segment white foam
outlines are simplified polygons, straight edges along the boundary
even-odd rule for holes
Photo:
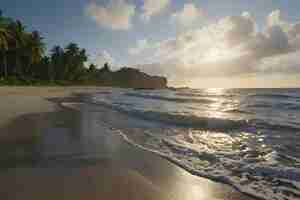
[[[121,131],[116,131],[129,143],[137,147],[154,153],[174,163],[195,175],[208,178],[228,184],[240,191],[249,195],[264,199],[287,199],[291,200],[300,198],[300,170],[292,167],[274,166],[273,167],[276,154],[275,152],[271,152],[265,156],[269,159],[262,158],[260,162],[257,161],[252,163],[242,159],[236,159],[238,158],[224,152],[213,151],[207,147],[200,147],[193,143],[197,142],[197,138],[191,132],[185,139],[182,135],[177,137],[169,136],[163,136],[163,134],[154,135],[148,132],[147,133],[147,143],[140,143],[131,139],[129,135]],[[273,160],[268,163],[268,159]]]

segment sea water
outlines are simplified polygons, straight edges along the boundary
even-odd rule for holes
[[[195,175],[202,176],[226,183],[231,185],[240,191],[265,199],[300,199],[300,89],[189,89],[137,90],[131,89],[105,88],[92,95],[91,103],[101,106],[105,106],[123,113],[137,120],[142,119],[150,122],[157,122],[157,127],[141,128],[135,134],[139,138],[143,137],[143,141],[131,135],[135,131],[124,127],[117,130],[128,141],[139,147],[156,153],[179,165]]]

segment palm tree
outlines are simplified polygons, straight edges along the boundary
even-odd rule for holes
[[[71,43],[67,45],[65,49],[67,54],[73,55],[74,56],[79,54],[79,48],[77,44],[75,43]]]
[[[39,62],[41,59],[44,53],[45,49],[45,45],[42,41],[43,39],[38,31],[34,31],[30,36],[30,41],[32,52],[32,62],[35,63]]]
[[[64,60],[64,49],[63,49],[59,46],[54,46],[51,50],[51,64],[53,68],[55,76],[54,76],[56,80],[59,80],[63,78],[64,76],[63,72],[65,71],[64,68],[64,64],[63,66]]]
[[[97,68],[97,66],[96,65],[92,63],[92,64],[89,65],[88,71],[91,73],[92,73],[96,72]]]
[[[26,44],[26,37],[25,26],[18,20],[9,25],[9,28],[11,33],[13,37],[13,41],[12,42],[15,54],[15,73],[21,75],[22,71],[20,64],[21,57],[23,56],[24,52],[24,47]]]
[[[43,55],[45,50],[45,45],[42,41],[43,39],[38,31],[35,31],[28,35],[28,36],[25,48],[24,50],[26,53],[27,62],[28,66],[27,71],[30,71],[30,66],[33,66],[31,65],[36,64],[41,61]]]
[[[11,34],[8,28],[8,24],[6,22],[5,18],[2,17],[2,14],[0,10],[0,51],[2,56],[3,62],[4,77],[6,78],[8,73],[7,66],[7,61],[6,54],[8,50],[9,46],[9,39],[11,38]]]
[[[64,71],[65,77],[67,80],[71,80],[74,79],[75,71],[77,71],[78,63],[79,59],[78,58],[80,54],[80,49],[77,44],[73,43],[71,43],[67,45],[65,49],[65,67]]]
[[[55,77],[53,66],[52,66],[50,57],[46,56],[44,56],[41,61],[42,65],[42,66],[47,68],[47,79],[52,83],[54,79],[54,75]],[[43,71],[45,70],[44,68]]]
[[[39,62],[40,63],[33,64],[33,70],[35,77],[41,80],[47,80],[53,83],[54,77],[53,69],[51,64],[50,57],[46,56],[43,56]]]
[[[111,71],[110,67],[108,63],[103,64],[105,65],[100,69],[101,74],[102,73],[104,72],[104,73],[108,72],[112,72]]]

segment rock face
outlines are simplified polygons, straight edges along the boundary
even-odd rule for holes
[[[166,88],[167,86],[167,80],[165,77],[155,76],[151,76],[134,68],[123,68],[119,70],[114,72],[106,71],[102,71],[99,77],[104,86],[105,85],[123,87],[133,88],[154,89],[159,89]]]

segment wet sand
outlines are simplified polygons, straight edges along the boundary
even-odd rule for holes
[[[75,111],[63,108],[56,103],[62,100],[75,101],[67,97],[73,93],[88,92],[93,92],[96,88],[84,88],[80,87],[66,88],[0,88],[0,144],[6,144],[17,145],[30,138],[32,133],[41,135],[41,139],[35,147],[34,162],[29,164],[17,163],[15,168],[0,168],[0,199],[20,199],[24,200],[47,199],[129,199],[153,199],[157,200],[174,199],[182,200],[205,199],[252,199],[240,193],[229,186],[191,175],[184,170],[164,159],[151,153],[141,150],[127,144],[120,136],[111,134],[111,129],[105,125],[115,119],[114,114],[105,109],[101,109],[96,112],[82,105]],[[126,123],[126,116],[119,116],[120,124]]]

